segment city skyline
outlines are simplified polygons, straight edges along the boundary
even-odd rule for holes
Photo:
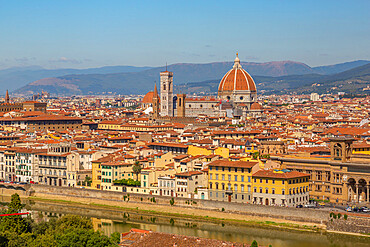
[[[36,65],[48,68],[84,68],[117,65],[150,66],[162,66],[166,63],[202,63],[230,61],[231,55],[239,52],[241,60],[247,62],[261,62],[291,60],[305,63],[311,66],[317,66],[370,58],[370,49],[368,45],[370,38],[370,24],[366,14],[370,6],[368,1],[313,1],[307,2],[265,1],[236,1],[234,5],[224,1],[210,1],[178,3],[166,1],[156,2],[144,1],[139,3],[115,1],[104,2],[94,1],[65,1],[57,3],[37,1],[29,2],[23,1],[11,2],[2,3],[0,29],[3,35],[0,41],[0,69],[18,66],[29,66]]]

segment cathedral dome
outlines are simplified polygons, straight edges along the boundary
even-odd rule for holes
[[[251,105],[251,109],[249,110],[259,111],[263,110],[263,108],[259,103],[255,102]]]
[[[219,86],[218,91],[219,96],[223,95],[230,94],[234,91],[247,91],[256,92],[256,87],[255,83],[253,79],[242,67],[240,63],[240,59],[238,57],[238,53],[237,56],[235,60],[234,61],[234,65],[232,69],[227,72],[221,80]]]
[[[147,93],[144,97],[142,101],[143,104],[152,104],[153,100],[154,93],[155,92],[151,91]]]

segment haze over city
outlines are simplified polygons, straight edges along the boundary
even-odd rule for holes
[[[289,60],[304,62],[311,66],[317,66],[370,58],[370,22],[368,16],[370,5],[369,1],[331,1],[235,1],[231,3],[227,1],[97,1],[37,1],[1,1],[0,14],[1,18],[0,27],[1,34],[0,45],[0,69],[16,66],[38,65],[47,68],[84,68],[117,65],[148,66],[161,66],[176,63],[204,63],[220,61],[230,61],[230,55],[239,52],[242,61],[263,62]]]

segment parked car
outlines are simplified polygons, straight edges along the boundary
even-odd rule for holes
[[[318,205],[323,206],[325,206],[325,203],[323,202],[319,202]]]
[[[303,205],[299,204],[301,205],[297,205],[296,208],[303,208]]]
[[[348,212],[352,212],[352,208],[351,207],[347,207],[345,210]]]
[[[313,204],[307,204],[303,206],[306,208],[313,208],[317,207]]]
[[[370,211],[370,209],[366,207],[365,206],[362,210],[362,212],[369,213]]]

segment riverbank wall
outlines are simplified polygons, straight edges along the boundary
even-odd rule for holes
[[[174,198],[174,205],[171,207],[182,207],[194,209],[200,209],[213,210],[221,212],[239,213],[248,215],[281,219],[299,222],[305,222],[321,224],[326,224],[329,219],[329,212],[302,208],[299,209],[293,208],[246,204],[196,199],[178,198]],[[172,197],[158,196],[154,196],[143,194],[137,194],[117,192],[86,189],[67,187],[57,187],[41,185],[32,185],[29,192],[29,196],[41,197],[45,198],[49,195],[60,195],[65,197],[70,200],[74,197],[78,198],[93,199],[122,202],[123,207],[133,203],[147,204],[150,209],[150,205],[156,205],[171,206],[170,201]]]
[[[307,225],[338,232],[349,232],[366,234],[370,234],[370,217],[360,217],[350,216],[345,220],[345,218],[333,220],[330,216],[330,212],[318,209],[294,208],[237,203],[183,198],[174,198],[174,205],[170,203],[171,197],[147,195],[145,194],[134,194],[120,192],[104,191],[81,188],[65,187],[59,187],[33,184],[24,188],[25,190],[1,188],[0,191],[3,195],[10,195],[17,192],[23,198],[32,197],[68,201],[94,205],[97,204],[142,210],[151,210],[169,214],[173,213],[179,215],[196,215],[200,217],[204,216],[221,219],[247,220],[253,218],[253,220],[258,219],[266,222],[271,221],[282,223],[295,223],[301,225]]]

